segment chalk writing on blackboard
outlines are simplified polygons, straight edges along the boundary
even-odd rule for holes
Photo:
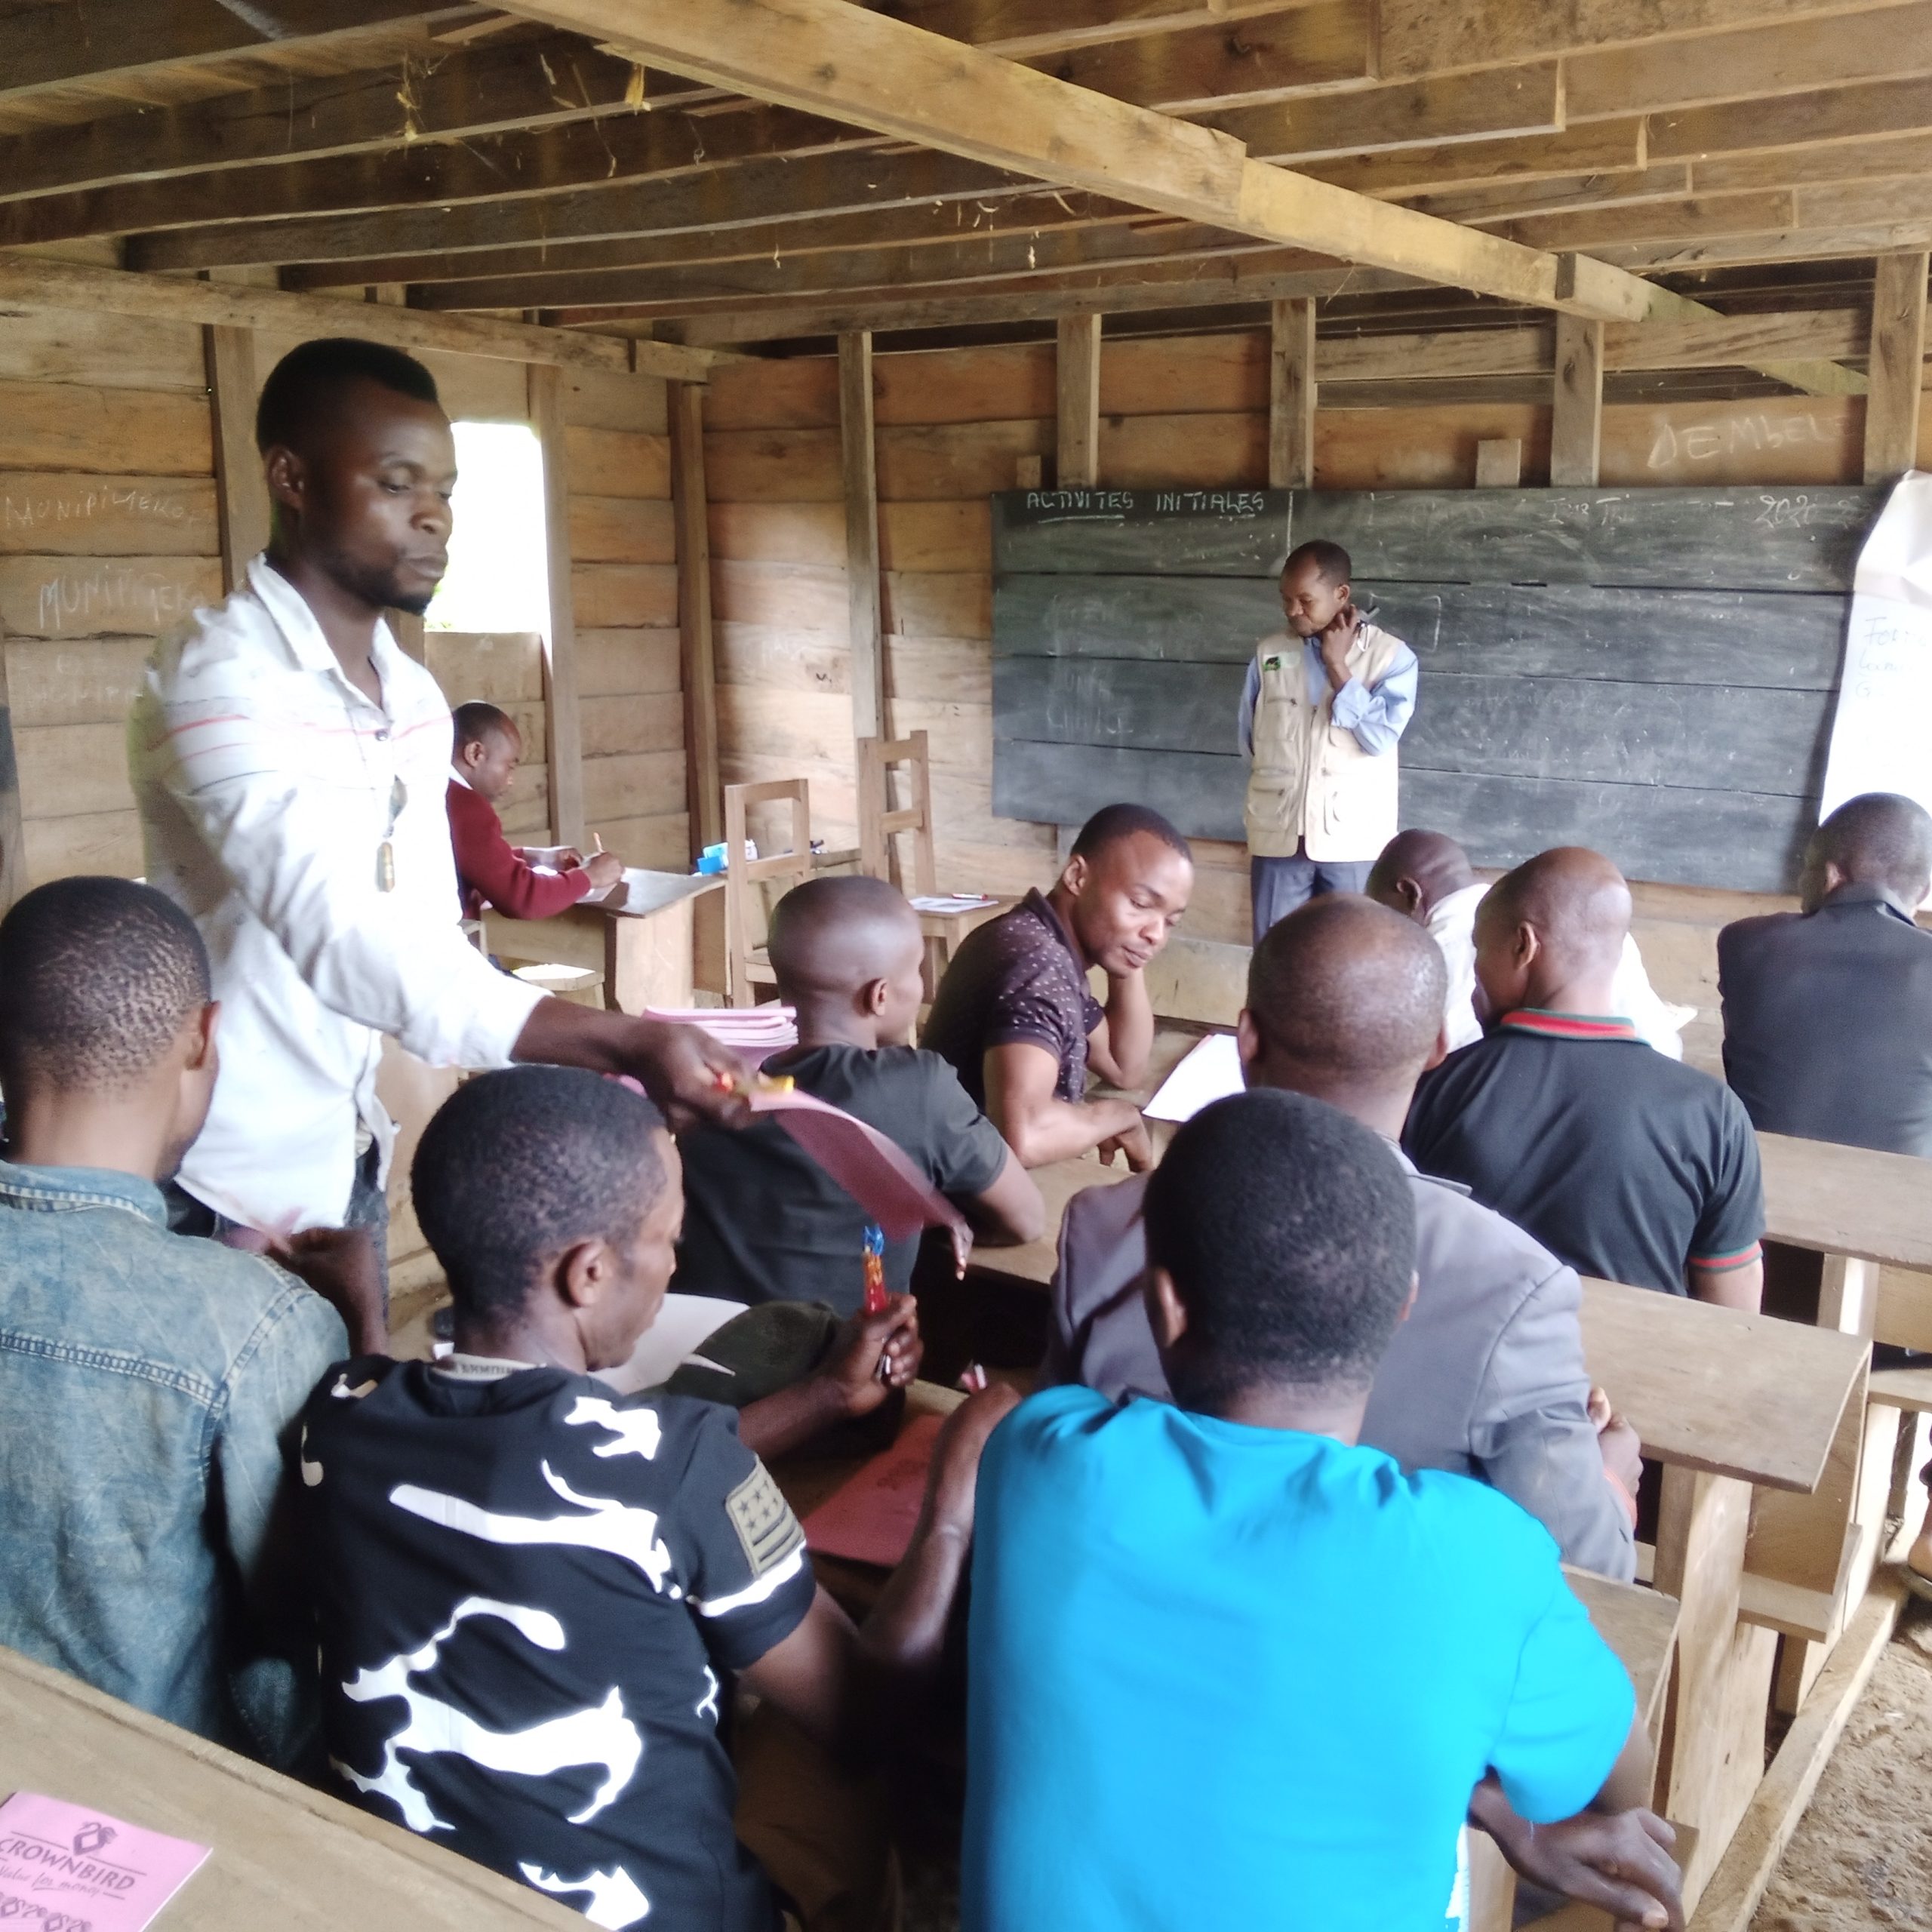
[[[1215,517],[1254,518],[1270,514],[1275,509],[1268,492],[1257,490],[1181,490],[1142,491],[1069,488],[1026,491],[1020,506],[1023,515],[1036,518],[1115,520],[1129,517]]]

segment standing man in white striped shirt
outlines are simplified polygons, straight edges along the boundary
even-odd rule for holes
[[[185,907],[206,940],[223,1016],[223,1064],[206,1126],[180,1168],[176,1225],[207,1233],[231,1223],[276,1232],[342,1224],[368,1226],[383,1246],[383,1183],[393,1128],[375,1095],[375,1072],[384,1033],[431,1063],[478,1068],[541,1060],[636,1075],[675,1120],[742,1114],[731,1091],[743,1063],[700,1032],[571,1005],[497,972],[461,935],[445,793],[452,734],[450,709],[430,673],[400,651],[381,616],[386,606],[420,614],[446,568],[456,469],[454,439],[429,371],[398,350],[347,337],[308,342],[283,358],[263,386],[256,426],[273,513],[273,537],[235,592],[156,646],[130,723],[130,758],[150,882]]]

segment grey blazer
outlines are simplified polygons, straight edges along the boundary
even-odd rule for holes
[[[1577,1274],[1513,1224],[1472,1200],[1458,1185],[1423,1175],[1398,1152],[1414,1190],[1418,1237],[1417,1303],[1385,1354],[1370,1397],[1361,1438],[1411,1469],[1435,1469],[1476,1477],[1507,1494],[1546,1527],[1569,1564],[1626,1582],[1635,1577],[1634,1532],[1605,1473],[1587,1406],[1589,1386],[1579,1325],[1580,1287]],[[1139,1177],[1082,1191],[1069,1202],[1061,1230],[1045,1380],[1083,1383],[1117,1400],[1131,1392],[1165,1400],[1169,1394],[1140,1297],[1146,1255],[1140,1213],[1146,1181]]]

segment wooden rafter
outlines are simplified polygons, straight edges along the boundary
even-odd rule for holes
[[[516,10],[611,43],[628,54],[699,79],[1068,186],[1111,194],[1182,218],[1515,301],[1624,319],[1641,318],[1648,297],[1641,283],[1586,261],[1568,263],[1252,161],[1230,137],[1108,98],[869,13],[839,0],[543,0]]]
[[[447,351],[535,365],[637,371],[681,380],[704,381],[717,358],[712,352],[666,343],[635,342],[482,318],[430,315],[411,309],[224,282],[143,275],[66,263],[18,257],[0,260],[0,304],[34,309],[91,311],[149,320],[295,333],[355,334],[406,349]]]
[[[458,19],[475,9],[461,5],[427,6],[423,0],[278,0],[263,7],[223,5],[217,0],[112,0],[112,5],[44,6],[0,14],[0,103],[23,98],[35,91],[82,81],[131,80],[155,69],[292,42],[350,36],[375,27]]]

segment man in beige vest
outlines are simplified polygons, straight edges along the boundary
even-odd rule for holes
[[[1403,641],[1364,619],[1352,602],[1350,558],[1339,544],[1317,539],[1294,549],[1284,564],[1279,588],[1287,629],[1263,639],[1247,670],[1239,716],[1242,749],[1253,761],[1244,814],[1249,849],[1254,941],[1278,920],[1311,898],[1329,892],[1362,892],[1374,861],[1398,829],[1398,766],[1394,749],[1416,703],[1417,658]]]

